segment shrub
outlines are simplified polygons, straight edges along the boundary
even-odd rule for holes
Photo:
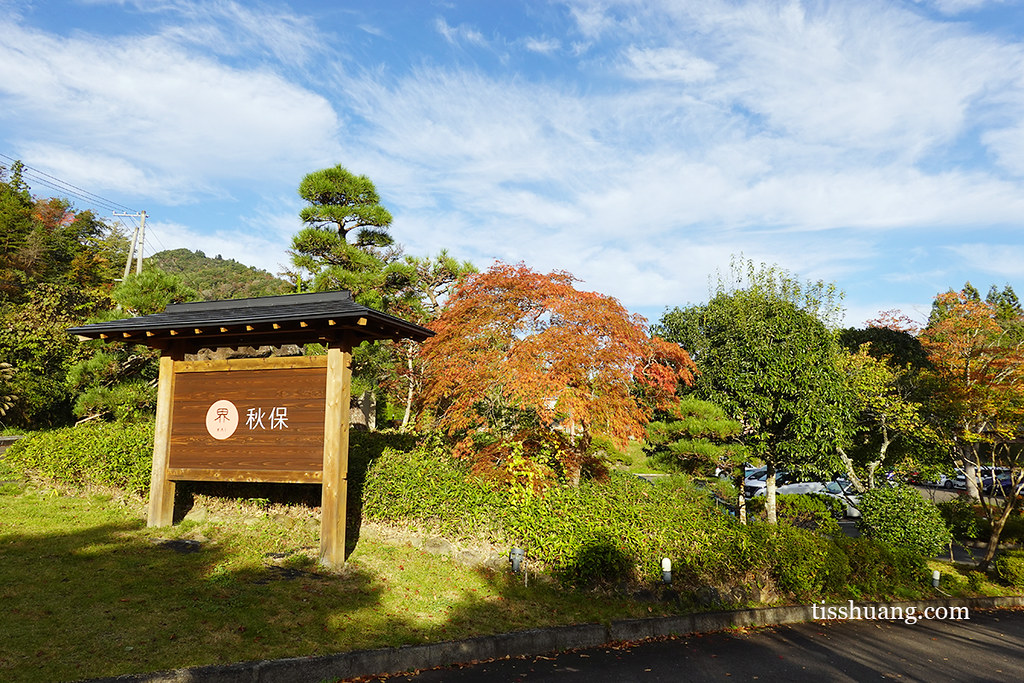
[[[885,486],[872,489],[862,496],[859,507],[862,514],[859,525],[865,535],[885,542],[895,547],[908,549],[927,557],[933,557],[952,541],[950,533],[935,505],[924,499],[916,489],[902,485],[893,487]]]
[[[1020,512],[1016,512],[1007,519],[1000,536],[1000,543],[1024,543],[1024,516]]]
[[[5,469],[14,473],[35,472],[43,476],[73,485],[92,484],[118,487],[137,492],[145,492],[149,488],[152,460],[154,425],[152,421],[130,423],[124,422],[105,423],[95,422],[44,432],[31,432],[10,447],[3,455]],[[350,436],[349,481],[357,491],[369,462],[378,457],[389,444],[412,449],[418,436],[393,432],[353,432]]]
[[[45,432],[30,433],[14,444],[5,452],[4,457],[8,464],[24,472],[31,471],[69,484],[94,484],[112,486],[138,492],[145,491],[149,486],[153,443],[153,422],[139,422],[135,423],[91,423]]]
[[[870,539],[829,538],[819,532],[786,525],[776,526],[756,523],[745,526],[719,510],[706,491],[695,488],[686,477],[672,477],[653,485],[632,475],[614,472],[604,484],[586,480],[577,487],[552,487],[543,495],[520,500],[498,485],[470,476],[468,464],[440,451],[421,447],[411,452],[389,449],[370,465],[363,493],[363,518],[412,525],[460,538],[484,537],[494,543],[525,548],[529,568],[545,568],[572,585],[614,584],[625,580],[658,581],[663,556],[673,561],[673,580],[677,589],[694,591],[706,587],[724,588],[722,602],[747,600],[753,585],[805,598],[823,593],[892,594],[906,587],[920,587],[925,574],[923,560],[913,552],[893,549]],[[822,503],[805,503],[823,523],[835,525]]]
[[[841,536],[833,540],[842,549],[850,564],[849,585],[857,595],[891,596],[901,588],[917,589],[926,583],[928,574],[926,561],[920,554],[913,550],[893,546],[875,539],[866,537],[852,538]]]
[[[1008,583],[1016,588],[1024,589],[1024,551],[1004,551],[999,554],[993,562],[993,566],[998,576]]]
[[[958,497],[936,504],[938,509],[953,537],[959,540],[977,539],[982,530],[982,519],[978,516],[976,508],[966,499]]]
[[[843,505],[841,501],[825,496],[790,494],[777,495],[777,518],[780,523],[803,529],[829,534],[835,534],[841,532],[835,518],[842,516]],[[753,515],[765,519],[765,496],[758,496],[748,501],[748,511]]]
[[[594,532],[592,537],[584,541],[561,570],[563,580],[570,585],[592,586],[599,584],[608,585],[635,578],[635,564],[628,549],[624,548],[621,539],[617,539],[604,529]]]
[[[850,563],[845,553],[835,544],[796,527],[781,525],[775,531],[773,559],[773,573],[780,587],[801,598],[839,590],[846,584],[851,571]]]

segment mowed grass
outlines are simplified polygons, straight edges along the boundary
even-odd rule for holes
[[[508,572],[465,567],[445,557],[418,550],[407,541],[395,541],[362,532],[344,570],[336,574],[318,569],[315,562],[319,527],[314,515],[284,515],[252,508],[199,523],[187,521],[170,528],[146,529],[138,501],[125,503],[114,496],[57,491],[24,484],[0,483],[0,681],[57,681],[157,671],[181,667],[341,652],[350,650],[445,640],[559,624],[594,622],[662,613],[663,608],[606,595],[570,591],[542,582],[524,582]],[[200,539],[198,547],[180,544],[178,550],[158,542],[164,539]]]

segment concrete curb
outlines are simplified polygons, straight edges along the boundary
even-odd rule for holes
[[[635,641],[664,636],[711,632],[737,627],[756,627],[811,621],[814,617],[811,604],[616,621],[609,625],[589,624],[537,629],[440,643],[356,651],[323,656],[244,662],[230,665],[193,667],[157,673],[125,675],[113,678],[91,679],[83,683],[299,683],[327,681],[379,674],[392,674],[432,668],[470,661],[495,659],[507,656],[535,655],[625,641]],[[1002,609],[1024,606],[1024,595],[880,603],[854,603],[860,607],[915,608],[919,615],[928,607],[967,607],[971,609]]]

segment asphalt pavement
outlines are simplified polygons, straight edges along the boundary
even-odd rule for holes
[[[913,625],[900,620],[823,621],[675,637],[575,650],[551,655],[504,658],[495,661],[430,670],[414,675],[399,675],[361,680],[414,681],[418,683],[478,683],[498,681],[571,683],[691,681],[819,681],[855,682],[890,680],[931,682],[1024,681],[1024,609],[1008,610],[972,610],[969,620],[919,620]]]

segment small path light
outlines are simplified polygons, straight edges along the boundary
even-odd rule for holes
[[[932,571],[932,584],[934,588],[938,588],[940,584],[941,577],[941,573],[938,569]]]
[[[672,580],[672,564],[670,558],[664,557],[661,562],[662,574],[662,581],[666,584],[670,584]]]
[[[525,551],[520,548],[513,547],[509,554],[509,562],[511,563],[513,572],[518,574],[521,570],[525,555]]]

